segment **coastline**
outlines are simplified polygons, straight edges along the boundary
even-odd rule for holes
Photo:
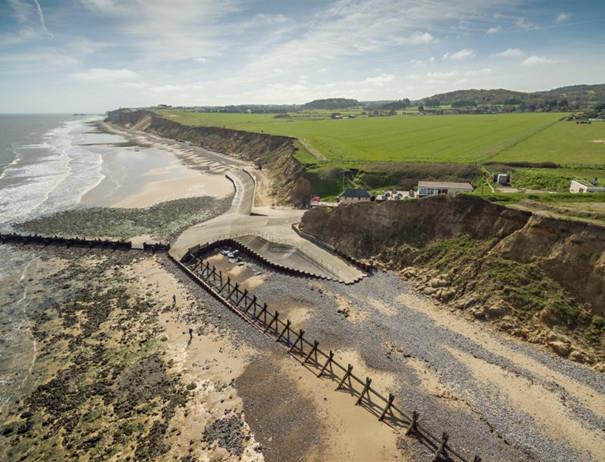
[[[89,147],[98,151],[102,157],[104,178],[83,196],[80,203],[86,206],[127,207],[148,207],[166,201],[203,196],[213,197],[219,199],[224,198],[233,193],[232,184],[225,178],[222,171],[215,172],[208,169],[201,171],[184,164],[176,153],[153,144],[129,140],[127,145],[101,145]],[[105,124],[95,122],[94,126],[106,133],[121,137],[123,136],[107,129]]]

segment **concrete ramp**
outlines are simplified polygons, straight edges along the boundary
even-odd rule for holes
[[[270,241],[262,237],[253,235],[246,235],[232,239],[244,247],[252,254],[271,265],[284,269],[306,274],[316,277],[340,281],[348,284],[356,282],[364,277],[364,273],[343,261],[338,257],[312,244],[304,245],[305,241],[292,243]]]

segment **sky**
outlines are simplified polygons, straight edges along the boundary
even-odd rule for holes
[[[370,100],[417,99],[452,90],[474,88],[504,88],[522,91],[544,90],[579,83],[605,83],[605,0],[446,0],[0,0],[0,113],[101,112],[115,108],[164,104],[189,106],[266,103],[303,103],[318,98],[343,97]]]

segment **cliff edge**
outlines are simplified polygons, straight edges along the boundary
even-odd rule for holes
[[[148,132],[164,137],[190,143],[217,152],[255,163],[267,173],[271,181],[271,194],[273,202],[299,205],[306,199],[304,195],[307,180],[302,177],[303,167],[295,158],[297,147],[294,138],[235,130],[218,127],[194,127],[183,125],[160,116],[153,112],[145,110],[136,110],[120,109],[109,112],[105,121],[130,129]]]
[[[605,229],[598,225],[552,218],[508,208],[472,196],[447,197],[443,196],[419,200],[359,203],[335,208],[315,208],[304,214],[301,225],[303,230],[351,257],[373,261],[383,268],[397,271],[423,292],[478,319],[489,321],[500,329],[531,342],[547,345],[559,355],[605,369]]]

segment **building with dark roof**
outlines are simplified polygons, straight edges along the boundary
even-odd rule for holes
[[[370,201],[371,197],[370,193],[366,190],[358,188],[351,188],[345,190],[339,197],[339,203],[351,203],[363,201]]]

